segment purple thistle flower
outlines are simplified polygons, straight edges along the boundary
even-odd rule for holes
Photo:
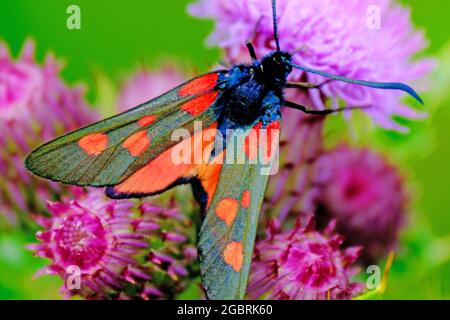
[[[336,219],[338,232],[344,235],[347,245],[360,245],[364,247],[362,259],[368,263],[372,263],[384,255],[396,245],[400,228],[404,222],[407,199],[407,194],[401,177],[397,169],[388,163],[383,156],[367,149],[354,149],[347,146],[342,146],[325,153],[320,156],[315,165],[314,181],[318,220],[319,224],[325,225],[331,220]]]
[[[332,223],[321,233],[314,231],[314,223],[311,218],[302,228],[299,222],[292,230],[282,231],[273,223],[269,224],[267,239],[257,242],[252,265],[248,290],[248,296],[253,299],[262,298],[282,300],[302,300],[349,299],[361,293],[363,288],[361,283],[351,282],[351,277],[356,273],[357,269],[352,267],[352,263],[358,258],[360,247],[352,247],[341,251],[342,237],[333,232],[334,224]]]
[[[48,203],[49,217],[36,216],[36,221],[45,229],[36,234],[40,243],[27,246],[38,256],[50,259],[51,263],[37,274],[58,275],[65,280],[62,290],[64,297],[77,295],[90,299],[137,299],[172,298],[185,287],[187,277],[193,271],[191,266],[196,257],[194,248],[188,244],[187,230],[190,223],[174,208],[165,209],[149,203],[139,205],[131,200],[114,201],[107,199],[101,189],[91,189],[86,192],[79,192],[76,200],[68,202]],[[74,269],[80,281],[78,287],[74,287]]]
[[[11,57],[5,44],[0,43],[0,129],[1,133],[0,138],[0,213],[5,215],[12,221],[17,220],[17,214],[23,213],[27,214],[40,212],[46,205],[40,199],[48,199],[61,190],[59,185],[32,178],[25,169],[23,163],[24,156],[34,147],[60,134],[77,128],[94,120],[95,116],[89,109],[84,101],[84,89],[80,86],[71,88],[65,85],[59,75],[61,67],[52,55],[47,56],[42,66],[35,62],[34,53],[34,43],[30,40],[24,44],[20,58],[15,60]]]
[[[123,111],[148,101],[183,83],[186,79],[182,72],[178,71],[177,67],[171,66],[167,66],[159,70],[150,71],[142,69],[130,76],[121,89],[119,100],[119,110]]]
[[[427,59],[412,60],[412,57],[425,47],[426,42],[422,32],[414,31],[408,10],[388,0],[332,0],[303,1],[299,0],[278,0],[278,17],[281,49],[294,53],[294,63],[345,77],[374,81],[394,81],[410,83],[420,79],[431,70],[433,62]],[[190,6],[189,11],[194,16],[214,19],[216,23],[215,30],[209,38],[208,43],[225,49],[226,56],[231,63],[239,63],[250,60],[245,44],[246,40],[252,40],[258,54],[262,56],[275,49],[270,2],[269,0],[200,0],[195,4]],[[311,107],[319,109],[325,108],[326,100],[330,100],[332,107],[337,108],[340,99],[344,101],[346,106],[371,106],[365,110],[376,123],[385,128],[403,131],[407,130],[392,119],[394,115],[410,118],[419,118],[424,115],[408,107],[401,102],[402,93],[390,90],[382,90],[352,85],[334,81],[324,86],[319,90],[309,90],[309,95],[312,101]],[[306,74],[299,70],[293,70],[290,80],[322,83],[326,78],[312,74]],[[380,10],[381,28],[368,28],[368,22],[372,19],[367,10],[375,6]]]

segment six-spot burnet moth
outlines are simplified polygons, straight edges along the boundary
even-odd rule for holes
[[[281,127],[280,109],[285,106],[314,114],[327,114],[341,110],[312,110],[284,99],[283,91],[287,88],[311,89],[321,86],[301,83],[290,83],[286,80],[293,68],[321,75],[331,79],[375,88],[403,90],[422,103],[420,98],[412,88],[404,84],[372,82],[344,78],[294,64],[290,53],[280,50],[277,29],[276,0],[272,0],[273,22],[276,49],[261,59],[257,58],[252,44],[248,43],[247,47],[254,62],[249,64],[237,65],[228,70],[220,70],[197,77],[158,97],[128,111],[65,135],[34,150],[25,160],[26,167],[36,175],[63,183],[82,186],[106,187],[106,194],[112,198],[119,199],[155,195],[180,184],[191,183],[193,192],[205,215],[199,232],[198,245],[202,281],[209,299],[242,299],[245,295],[259,215],[268,179],[267,165],[271,166],[278,147],[274,142]],[[174,132],[180,129],[187,131],[190,137],[181,141],[171,138]],[[186,161],[174,161],[174,157],[181,149],[188,153]],[[196,153],[206,155],[202,161],[189,161]],[[204,143],[207,130],[215,130],[216,134],[209,137],[210,143]],[[241,155],[249,161],[237,162],[234,158]],[[201,122],[203,130],[195,130],[195,122]],[[263,149],[265,156],[257,158]],[[236,139],[243,143],[230,143]]]

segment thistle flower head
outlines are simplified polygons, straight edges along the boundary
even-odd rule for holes
[[[124,84],[121,90],[119,100],[119,110],[123,111],[141,104],[164,93],[169,90],[178,86],[186,80],[182,73],[173,66],[167,66],[159,70],[152,70],[152,71],[141,69],[130,76]]]
[[[287,231],[282,231],[273,224],[269,225],[268,235],[267,239],[257,242],[252,266],[248,291],[249,297],[254,299],[264,297],[271,299],[307,300],[338,299],[348,299],[362,292],[362,285],[350,280],[356,269],[352,268],[352,264],[358,257],[361,248],[353,247],[341,250],[342,237],[333,232],[333,223],[322,233],[314,231],[313,220],[309,220],[303,228],[299,222],[294,229]]]
[[[281,49],[293,53],[296,64],[355,79],[374,81],[393,81],[410,83],[419,79],[430,71],[433,62],[425,59],[412,60],[413,56],[425,47],[426,42],[422,33],[414,30],[410,18],[409,11],[389,0],[364,0],[360,1],[336,0],[317,0],[313,1],[291,0],[278,0],[278,18]],[[252,40],[258,54],[262,56],[275,49],[270,0],[200,0],[189,7],[190,13],[195,16],[215,19],[215,29],[209,38],[209,44],[225,49],[227,58],[233,63],[248,61],[248,53],[245,46],[246,40]],[[381,90],[347,84],[335,81],[324,86],[319,90],[309,90],[313,108],[323,109],[329,99],[333,107],[338,107],[339,100],[343,100],[346,106],[371,107],[364,109],[378,125],[389,129],[406,130],[391,118],[395,115],[410,118],[417,118],[424,115],[409,108],[400,101],[401,93],[390,90]],[[293,70],[290,80],[322,83],[326,78],[312,74],[306,74],[299,70]]]
[[[48,55],[43,65],[36,64],[34,57],[34,45],[32,41],[27,41],[23,47],[21,57],[15,60],[11,57],[6,46],[0,42],[0,129],[1,133],[0,138],[0,212],[5,213],[10,220],[17,220],[17,213],[35,213],[45,206],[39,199],[50,199],[60,187],[56,185],[32,178],[25,169],[23,163],[24,156],[34,147],[62,133],[79,127],[93,120],[95,116],[89,110],[83,99],[85,91],[80,86],[72,88],[65,85],[59,76],[60,66],[53,56]],[[28,191],[35,190],[34,194]]]
[[[117,201],[107,200],[101,190],[94,189],[87,192],[80,192],[78,199],[68,202],[48,203],[48,208],[52,217],[46,218],[38,215],[37,222],[45,229],[36,235],[40,243],[28,246],[38,256],[50,259],[52,263],[38,273],[60,275],[65,281],[62,290],[65,296],[79,295],[91,299],[143,298],[141,299],[172,297],[184,287],[182,281],[189,273],[189,265],[195,258],[195,251],[187,244],[186,221],[175,208],[165,209],[148,203],[139,205],[130,200]],[[76,282],[74,277],[78,277],[78,287]]]
[[[386,253],[395,246],[400,228],[405,219],[407,197],[403,182],[396,168],[389,164],[381,155],[367,149],[353,149],[344,145],[321,155],[315,165],[314,182],[317,201],[319,220],[323,220],[324,224],[333,219],[337,220],[338,231],[344,235],[348,244],[364,246],[363,257],[367,262],[372,262]]]

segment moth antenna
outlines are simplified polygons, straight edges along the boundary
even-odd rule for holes
[[[331,79],[348,83],[353,84],[360,85],[368,87],[381,89],[400,90],[405,92],[412,96],[415,99],[422,104],[424,103],[420,96],[416,93],[414,89],[407,85],[402,83],[394,82],[375,82],[362,80],[358,80],[335,75],[321,71],[302,66],[294,64],[290,64],[295,68],[306,72],[315,74],[323,76]]]
[[[277,51],[281,51],[280,48],[278,33],[277,13],[277,9],[276,0],[272,0],[272,6],[273,20],[274,34],[274,38],[276,43]]]

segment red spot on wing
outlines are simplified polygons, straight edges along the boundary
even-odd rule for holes
[[[273,156],[273,153],[277,150],[278,146],[273,147],[275,146],[272,145],[273,141],[271,140],[275,137],[278,137],[278,140],[280,135],[279,129],[280,131],[280,123],[279,121],[275,121],[271,123],[266,127],[267,131],[266,141],[263,141],[263,144],[267,150],[268,151],[264,153],[266,157],[266,161],[270,160]]]
[[[156,120],[156,116],[152,115],[150,115],[142,118],[138,121],[138,125],[142,127],[143,127],[147,126],[151,124]]]
[[[139,156],[149,147],[150,143],[150,139],[147,133],[144,129],[144,131],[140,131],[132,135],[125,140],[123,144],[123,147],[129,151],[131,155],[135,157]]]
[[[102,133],[93,133],[95,134],[90,134],[81,138],[78,142],[79,147],[83,149],[89,156],[95,156],[99,155],[107,148],[108,142],[108,137],[106,134]]]
[[[252,129],[246,137],[245,139],[244,146],[244,151],[249,160],[254,160],[256,159],[258,155],[259,135],[259,131],[262,125],[259,121]]]
[[[193,116],[196,116],[200,114],[210,107],[215,101],[219,92],[215,91],[198,97],[186,103],[181,106],[181,109],[190,114]]]
[[[218,77],[218,73],[212,73],[198,78],[189,82],[179,89],[179,94],[182,96],[196,95],[204,93],[209,90],[213,88],[216,85]]]
[[[243,192],[241,200],[241,203],[244,208],[248,208],[250,204],[251,200],[251,194],[249,190],[247,190]]]
[[[171,149],[169,149],[137,171],[127,179],[115,187],[115,190],[120,193],[136,194],[137,193],[149,194],[158,192],[167,188],[179,178],[184,176],[188,176],[192,168],[192,165],[185,164],[173,165],[171,159]]]
[[[241,270],[243,261],[243,247],[241,242],[230,242],[225,248],[223,254],[224,261],[233,268],[234,271],[238,272]]]
[[[198,139],[198,135],[202,136],[205,131],[197,133],[194,137],[187,139],[168,149],[159,155],[143,167],[135,172],[128,178],[113,188],[117,193],[132,194],[149,194],[159,192],[169,187],[180,178],[185,178],[197,176],[201,170],[206,178],[208,175],[204,173],[209,164],[195,164],[192,160],[195,158],[193,154],[190,157],[190,163],[179,163],[174,161],[172,153],[175,147],[181,150],[185,150],[189,149],[192,153],[197,152],[202,152],[205,147],[202,142],[202,138]],[[213,189],[212,194],[215,192],[214,178],[206,184],[211,183],[210,189]],[[212,179],[214,176],[214,169],[210,172]],[[215,128],[217,124],[215,123],[210,129]],[[199,147],[202,150],[198,151]]]
[[[268,125],[265,129],[266,131],[266,135],[261,135],[261,130],[263,130],[261,122],[257,123],[252,129],[245,139],[244,147],[244,151],[247,156],[250,160],[255,160],[258,155],[259,148],[264,148],[261,150],[264,157],[263,161],[267,162],[273,157],[273,153],[277,150],[272,145],[272,137],[279,137],[280,121],[274,121]]]
[[[229,226],[233,223],[235,219],[238,212],[239,206],[239,204],[237,200],[232,198],[225,198],[221,200],[220,201],[215,210],[216,215],[222,220]]]

